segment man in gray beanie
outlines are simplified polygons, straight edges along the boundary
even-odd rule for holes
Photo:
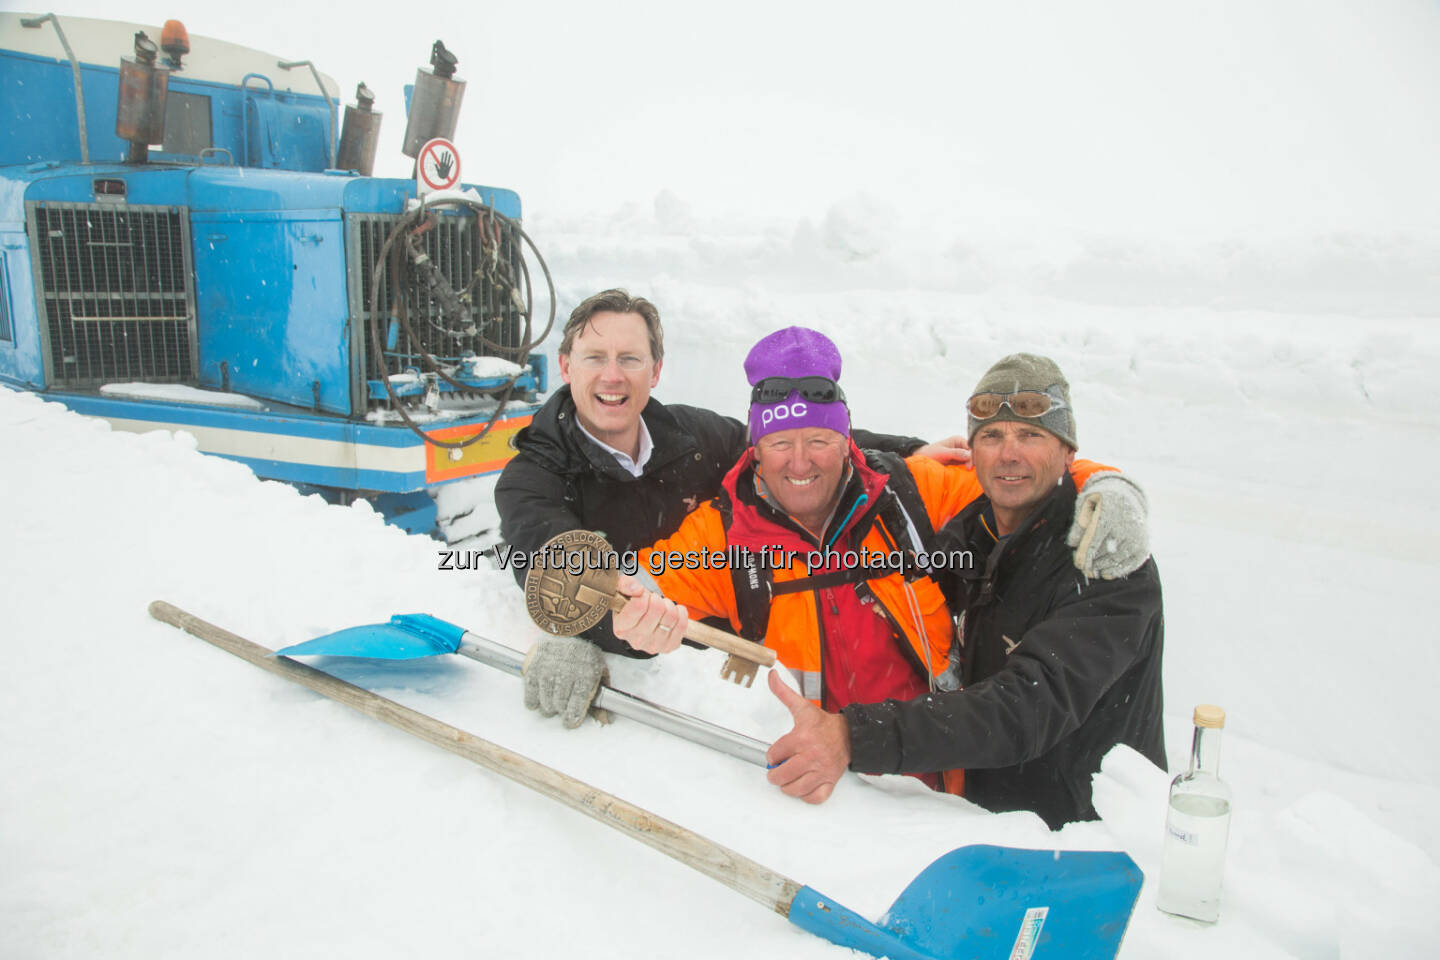
[[[1049,358],[1027,353],[1017,353],[1002,358],[987,371],[977,385],[967,406],[978,407],[990,417],[980,418],[970,411],[968,432],[972,436],[982,423],[1004,421],[1037,423],[1060,439],[1073,450],[1078,448],[1068,383],[1057,365]]]
[[[1053,359],[1019,352],[1002,358],[985,373],[968,402],[969,424],[968,435],[972,442],[982,427],[1007,422],[1035,426],[1059,439],[1072,458],[1078,444],[1068,383]],[[1144,494],[1132,480],[1116,472],[1096,476],[1081,489],[1075,522],[1067,537],[1068,546],[1075,547],[1074,564],[1089,578],[1113,579],[1135,569],[1148,553],[1148,539],[1145,535]],[[994,475],[981,478],[981,483],[998,514],[1008,516],[1011,502],[1018,505],[1017,521],[1050,490],[1037,482],[1019,483],[1007,475]],[[1136,536],[1098,538],[1102,500],[1105,505],[1107,526],[1112,529],[1138,532]],[[1058,471],[1053,478],[1045,475],[1050,487],[1059,481]]]
[[[791,706],[796,728],[771,747],[772,779],[792,763],[818,781],[833,781],[846,769],[865,773],[912,773],[964,769],[964,797],[992,811],[1032,810],[1054,829],[1070,821],[1096,818],[1090,783],[1106,752],[1125,743],[1164,769],[1162,673],[1163,613],[1159,576],[1152,558],[1126,577],[1092,577],[1123,551],[1109,533],[1099,533],[1104,488],[1103,510],[1143,511],[1143,498],[1131,481],[1115,473],[1094,474],[1078,492],[1071,473],[1076,441],[1075,419],[1067,382],[1053,360],[1017,353],[999,360],[981,379],[967,403],[974,466],[983,494],[940,529],[937,542],[943,551],[971,551],[974,567],[938,573],[952,611],[961,612],[962,638],[950,647],[954,686],[911,699],[846,705],[840,723],[807,705]]]

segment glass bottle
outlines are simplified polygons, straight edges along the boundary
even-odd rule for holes
[[[1218,776],[1221,737],[1226,715],[1218,705],[1198,705],[1193,713],[1195,726],[1189,770],[1173,779],[1170,789],[1160,884],[1156,902],[1160,911],[1213,923],[1218,919],[1231,807],[1231,790]]]

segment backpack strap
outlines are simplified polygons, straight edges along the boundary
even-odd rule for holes
[[[767,632],[771,600],[774,590],[773,574],[768,565],[762,564],[753,553],[746,551],[742,553],[742,563],[729,565],[736,601],[741,637],[763,644]],[[733,507],[728,493],[723,490],[711,502],[720,515],[728,546],[728,533],[733,520]]]

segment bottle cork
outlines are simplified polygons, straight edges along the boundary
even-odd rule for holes
[[[1210,728],[1224,728],[1226,719],[1225,712],[1221,707],[1210,704],[1202,704],[1195,707],[1193,717],[1194,724],[1199,727]]]

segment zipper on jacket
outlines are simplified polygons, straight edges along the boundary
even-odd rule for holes
[[[818,649],[819,701],[821,709],[825,709],[826,692],[825,685],[825,658],[826,634],[819,591],[813,591],[815,609],[817,620]]]

